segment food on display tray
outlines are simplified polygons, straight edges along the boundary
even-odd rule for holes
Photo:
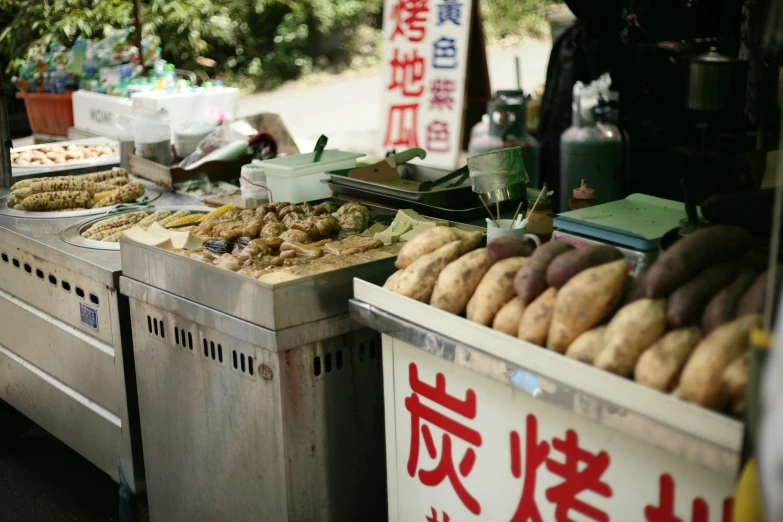
[[[121,233],[135,227],[139,228],[143,230],[147,230],[154,224],[162,225],[174,219],[190,215],[201,216],[207,215],[204,213],[196,213],[194,214],[187,210],[180,210],[172,213],[170,210],[159,210],[151,212],[144,211],[130,212],[98,221],[94,223],[88,228],[81,232],[81,236],[87,239],[105,242],[118,242],[120,237]]]
[[[694,233],[667,249],[639,279],[629,278],[629,264],[615,248],[601,245],[576,250],[565,243],[548,243],[527,256],[528,251],[522,241],[506,238],[483,249],[472,243],[468,252],[461,253],[467,241],[452,229],[438,227],[428,230],[404,246],[396,262],[399,269],[387,281],[383,288],[421,301],[513,336],[621,376],[635,379],[638,383],[704,407],[720,409],[741,415],[745,408],[744,386],[748,374],[749,333],[761,324],[760,307],[763,302],[766,277],[749,264],[752,239],[744,230],[730,226],[713,226]]]
[[[37,148],[27,149],[16,152],[10,152],[12,166],[26,166],[41,165],[66,164],[71,162],[95,159],[111,155],[115,153],[115,149],[107,145],[77,145],[74,144],[63,147],[58,145],[45,145]]]
[[[12,186],[12,194],[7,198],[11,209],[37,212],[70,211],[113,206],[122,203],[131,203],[145,195],[145,189],[141,181],[130,181],[126,169],[118,168],[106,171],[76,176],[63,176],[27,179],[16,183]]]

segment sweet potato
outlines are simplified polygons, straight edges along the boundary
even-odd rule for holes
[[[397,285],[392,291],[428,304],[441,271],[450,263],[458,258],[462,246],[459,241],[453,241],[432,252],[421,257],[405,269],[404,273],[397,279]]]
[[[709,333],[722,324],[726,323],[735,317],[736,312],[739,302],[744,294],[753,283],[756,278],[756,272],[750,268],[744,268],[733,282],[714,295],[707,305],[701,319],[701,326],[705,333]]]
[[[671,330],[649,348],[642,353],[636,365],[634,377],[637,382],[645,386],[666,392],[671,391],[675,386],[682,369],[696,345],[702,338],[700,330],[696,327]]]
[[[456,314],[461,314],[490,266],[487,260],[486,249],[479,249],[468,253],[449,264],[441,271],[434,289],[430,303],[434,307]]]
[[[606,330],[606,325],[601,325],[585,332],[579,335],[569,346],[565,353],[566,357],[578,360],[591,365],[604,346],[604,338]]]
[[[768,275],[768,271],[766,271],[758,276],[751,286],[743,296],[738,305],[736,315],[738,317],[755,314],[759,314],[763,313],[765,305]],[[781,280],[783,280],[783,266],[776,267],[776,281],[774,286],[777,294],[780,290]],[[774,306],[777,306],[777,298],[773,299]],[[773,310],[773,317],[775,315]]]
[[[514,297],[505,305],[500,310],[495,317],[492,324],[492,328],[512,336],[516,336],[517,334],[522,315],[525,309],[525,303],[519,297]]]
[[[619,260],[585,270],[568,281],[558,292],[548,338],[548,348],[563,354],[577,336],[603,321],[614,309],[622,296],[627,274],[627,261]]]
[[[665,300],[642,299],[629,304],[621,308],[610,321],[604,336],[604,347],[595,359],[594,365],[599,368],[626,377],[631,375],[641,354],[664,334],[666,327],[666,304]]]
[[[400,278],[403,274],[405,270],[398,270],[391,275],[384,284],[383,288],[388,290],[395,291],[398,282]]]
[[[443,246],[459,239],[458,235],[452,228],[443,226],[437,226],[421,234],[405,244],[399,251],[395,266],[400,269],[405,269],[421,257],[437,250]]]
[[[558,256],[575,248],[567,243],[555,241],[551,241],[541,247],[536,249],[530,257],[528,262],[517,274],[514,280],[514,287],[517,294],[523,301],[530,303],[543,292],[547,289],[546,275],[549,264]]]
[[[465,231],[454,228],[453,231],[456,235],[458,240],[462,240],[461,245],[461,255],[473,250],[480,245],[483,237],[482,231]]]
[[[732,226],[714,226],[694,233],[678,241],[667,250],[653,263],[644,279],[646,296],[651,298],[666,297],[708,266],[717,262],[734,261],[745,253],[752,243],[752,237],[741,228]]]
[[[675,291],[669,297],[667,303],[667,318],[672,328],[678,328],[698,324],[708,302],[715,294],[731,282],[737,276],[738,268],[734,263],[717,263],[704,270]]]
[[[528,258],[519,257],[505,259],[494,264],[487,272],[476,289],[467,306],[467,319],[487,326],[491,324],[497,312],[514,297],[514,290],[512,282],[517,271],[527,262]]]
[[[488,242],[486,252],[488,263],[492,265],[500,260],[512,257],[530,257],[532,253],[531,248],[523,241],[516,238],[508,237],[501,237]]]
[[[546,275],[548,285],[559,289],[572,277],[586,269],[623,258],[623,254],[617,249],[613,247],[605,245],[594,245],[589,247],[580,248],[564,253],[558,256],[549,264]]]
[[[553,288],[549,288],[535,299],[531,304],[527,306],[522,316],[517,333],[518,338],[543,347],[546,343],[555,303],[557,295],[557,290]]]
[[[729,404],[733,413],[737,415],[744,415],[746,404],[746,390],[749,376],[752,351],[748,350],[733,361],[724,371],[721,378],[721,394],[724,401]]]
[[[760,315],[755,314],[742,317],[719,327],[707,336],[698,344],[683,370],[678,387],[675,394],[684,400],[707,407],[719,407],[723,400],[721,389],[721,381],[723,373],[731,362],[748,350],[750,343],[750,333],[752,329],[761,325],[762,319]]]

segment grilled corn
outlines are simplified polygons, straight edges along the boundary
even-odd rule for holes
[[[117,177],[101,182],[96,182],[95,184],[97,192],[110,191],[129,183],[129,179],[124,177]]]
[[[116,189],[109,195],[98,202],[94,207],[105,207],[119,204],[132,202],[144,195],[145,189],[141,182],[135,181]]]
[[[17,201],[21,202],[22,201],[27,197],[33,194],[30,187],[24,187],[26,188],[21,188],[14,191],[13,193]]]
[[[135,224],[147,217],[147,213],[142,211],[128,213],[102,220],[92,225],[89,229],[82,233],[82,237],[92,238],[96,235],[102,232],[120,227],[127,224]]]
[[[96,192],[94,183],[88,180],[72,179],[58,180],[38,181],[31,184],[29,188],[31,194],[65,191],[84,191],[93,194]]]
[[[104,192],[99,192],[93,195],[93,202],[94,204],[111,195],[116,188],[112,188],[111,190],[103,191]]]
[[[76,179],[72,176],[62,176],[58,177],[51,177],[33,178],[22,180],[17,182],[11,186],[11,190],[16,191],[25,188],[29,188],[32,183],[36,182],[57,180],[72,179]]]
[[[205,214],[191,214],[174,220],[169,222],[165,224],[165,228],[172,228],[185,225],[190,225],[198,223],[205,219]]]
[[[171,211],[164,210],[160,210],[154,212],[148,216],[138,223],[138,226],[146,230],[150,226],[155,222],[158,222],[166,218],[172,214]]]
[[[202,220],[216,217],[220,216],[230,211],[237,210],[232,204],[227,204],[222,206],[203,216]]]
[[[170,216],[158,222],[158,224],[165,227],[169,223],[173,221],[182,217],[190,215],[191,212],[187,210],[181,210],[176,212]]]
[[[107,242],[118,242],[123,232],[133,227],[135,225],[126,225],[112,230],[111,233],[103,237],[100,241]]]
[[[126,169],[122,168],[115,168],[111,170],[93,173],[82,176],[83,178],[93,182],[103,182],[114,178],[121,177],[127,177],[128,174]]]
[[[30,195],[21,202],[25,210],[32,211],[57,211],[69,208],[88,208],[92,207],[92,197],[87,191],[58,191],[56,192],[49,192]]]

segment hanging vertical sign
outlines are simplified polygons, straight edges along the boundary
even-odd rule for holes
[[[383,85],[381,143],[382,150],[394,149],[398,151],[413,147],[421,147],[427,151],[427,164],[447,168],[456,168],[459,157],[464,125],[467,75],[470,40],[471,17],[474,9],[473,0],[384,0],[384,32]]]

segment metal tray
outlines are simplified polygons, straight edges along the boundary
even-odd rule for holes
[[[146,207],[161,196],[161,191],[145,186],[145,195],[140,198],[135,203],[122,204],[106,207],[93,208],[84,210],[64,212],[61,211],[39,212],[14,210],[13,206],[9,206],[7,199],[8,195],[0,197],[0,214],[18,218],[40,219],[69,218],[88,216],[106,215],[119,210],[138,210]]]
[[[10,150],[13,152],[21,152],[54,145],[66,147],[70,145],[104,145],[113,147],[115,150],[114,154],[96,159],[72,161],[67,163],[46,165],[12,165],[12,177],[15,181],[29,177],[59,175],[72,175],[103,170],[119,165],[120,161],[119,152],[119,141],[103,137],[93,137],[89,138],[42,144],[29,145]]]
[[[139,211],[141,208],[123,208],[122,210],[86,220],[71,225],[60,233],[60,238],[67,243],[78,247],[89,248],[97,250],[120,251],[120,246],[119,242],[106,242],[94,240],[82,237],[81,233],[94,223],[105,219],[110,216],[118,216],[127,213]],[[174,212],[181,210],[187,210],[197,212],[203,212],[207,213],[214,209],[209,207],[196,205],[180,206],[163,205],[161,206],[153,206],[143,207],[143,210],[150,213],[160,210],[170,210]]]
[[[330,173],[331,183],[346,186],[373,195],[379,194],[407,201],[420,203],[436,207],[451,208],[462,208],[470,206],[481,206],[477,196],[472,190],[470,183],[464,184],[458,187],[446,188],[450,182],[445,183],[442,187],[424,192],[396,187],[380,182],[372,182],[348,177],[342,173],[347,174],[348,170],[340,170],[341,174]],[[448,174],[449,170],[406,164],[400,167],[402,179],[417,182],[434,181]]]
[[[354,200],[364,203],[368,201],[390,206],[396,209],[412,209],[423,215],[435,218],[464,223],[483,223],[487,215],[486,209],[477,201],[478,206],[459,209],[438,207],[414,201],[407,200],[384,194],[370,192],[345,185],[328,182],[327,183],[335,195],[342,195]],[[501,212],[514,212],[519,201],[506,201],[501,204]]]

